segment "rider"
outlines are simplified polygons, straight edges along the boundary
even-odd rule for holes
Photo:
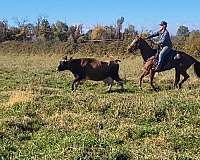
[[[163,64],[163,58],[169,53],[172,48],[172,44],[168,30],[166,29],[167,27],[167,22],[163,21],[160,24],[160,31],[157,32],[147,37],[146,39],[148,39],[158,36],[160,36],[159,41],[155,43],[161,46],[161,51],[160,51],[158,63],[155,69],[156,72],[159,72],[160,71]]]

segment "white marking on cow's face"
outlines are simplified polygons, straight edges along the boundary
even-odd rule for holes
[[[68,69],[67,61],[68,62],[67,60],[60,60],[58,67],[57,66],[57,71],[63,71],[67,69]]]
[[[67,62],[67,60],[63,59],[65,60],[61,60],[60,62]]]

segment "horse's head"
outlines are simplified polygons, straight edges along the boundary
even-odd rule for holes
[[[135,38],[129,46],[128,48],[128,52],[130,53],[134,53],[137,49],[141,49],[142,45],[143,45],[144,39],[140,36],[136,36]]]

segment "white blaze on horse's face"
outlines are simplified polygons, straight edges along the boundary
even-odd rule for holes
[[[134,46],[137,40],[138,39],[134,39],[130,45],[130,47]]]
[[[132,42],[129,47],[128,49],[130,53],[134,53],[138,48],[137,47],[138,38],[136,37]]]

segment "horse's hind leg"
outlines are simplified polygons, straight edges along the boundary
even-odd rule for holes
[[[180,80],[180,72],[177,68],[175,71],[175,79],[174,88],[177,88],[177,86]]]
[[[144,70],[140,78],[140,80],[139,85],[141,89],[142,87],[142,82],[143,78],[149,74],[150,72],[148,70]]]
[[[189,78],[189,76],[187,72],[188,71],[184,71],[180,73],[182,74],[181,75],[185,78],[179,83],[179,88],[181,88],[183,83]]]

